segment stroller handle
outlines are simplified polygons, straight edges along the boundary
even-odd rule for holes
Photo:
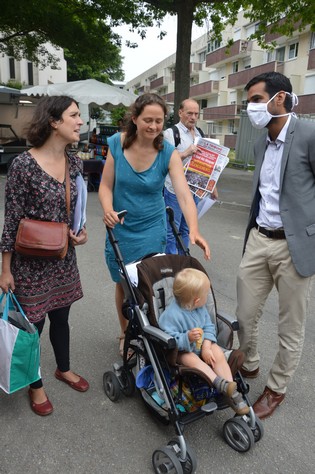
[[[166,212],[168,216],[169,223],[171,227],[172,231],[177,243],[178,247],[182,251],[184,255],[189,256],[190,256],[190,252],[188,248],[186,246],[178,229],[174,220],[174,212],[172,208],[168,206],[166,208]]]

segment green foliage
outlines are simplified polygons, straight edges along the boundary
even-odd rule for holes
[[[0,83],[3,85],[11,88],[18,89],[20,89],[19,90],[23,88],[23,84],[20,82],[12,79],[5,83]]]
[[[104,111],[105,110],[100,107],[96,106],[92,107],[91,107],[90,111],[90,115],[91,119],[94,119],[98,121],[102,121],[103,120],[105,116]]]
[[[114,107],[111,111],[110,116],[111,114],[111,123],[114,125],[119,126],[123,120],[125,116],[128,109],[124,106],[120,106],[118,107]]]
[[[69,69],[68,80],[75,80],[93,77],[104,82],[123,79],[122,62],[120,51],[121,39],[111,28],[124,23],[130,25],[130,31],[136,31],[141,38],[145,38],[147,26],[160,25],[166,14],[177,15],[178,31],[178,40],[176,56],[175,85],[175,113],[177,113],[179,103],[189,95],[189,68],[192,24],[202,25],[205,21],[209,28],[209,39],[220,39],[227,22],[233,25],[242,7],[249,22],[260,23],[252,37],[257,39],[260,45],[266,46],[264,41],[266,32],[291,36],[296,29],[301,30],[307,25],[315,32],[315,0],[255,0],[251,1],[243,0],[228,1],[212,0],[205,1],[193,0],[69,0],[45,0],[44,6],[42,0],[17,0],[2,2],[0,13],[1,28],[0,51],[19,59],[23,57],[43,66],[58,67],[58,61],[45,45],[47,42],[64,49]],[[160,39],[167,33],[160,29]],[[129,41],[130,48],[138,46]]]
[[[130,23],[134,27],[141,27],[145,24],[151,24],[151,14],[147,14],[137,3],[130,0],[101,0],[97,1],[89,0],[45,0],[44,5],[42,0],[15,0],[14,2],[6,1],[1,3],[0,18],[1,31],[0,46],[0,51],[14,57],[18,60],[25,58],[39,65],[43,68],[47,66],[58,68],[58,58],[53,55],[46,43],[50,42],[53,46],[69,50],[67,60],[73,60],[70,70],[71,77],[91,76],[89,66],[94,74],[104,74],[103,79],[122,79],[123,75],[121,68],[120,45],[120,37],[112,31],[111,25],[125,22]]]
[[[117,52],[115,45],[111,45],[111,48],[108,48],[106,52],[106,56],[100,60],[93,57],[93,53],[91,53],[91,57],[88,63],[78,63],[76,59],[76,55],[71,53],[68,49],[64,49],[64,56],[67,62],[67,77],[68,81],[72,81],[90,79],[95,79],[101,82],[111,84],[113,80],[122,81],[124,80],[124,74],[122,68],[122,58]]]

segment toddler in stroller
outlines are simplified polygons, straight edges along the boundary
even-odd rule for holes
[[[186,441],[183,432],[185,426],[215,412],[229,407],[228,398],[221,393],[225,389],[228,395],[233,395],[236,385],[244,404],[237,402],[238,409],[245,408],[245,412],[227,420],[224,424],[223,433],[226,442],[238,452],[247,452],[263,435],[263,425],[256,416],[247,396],[249,389],[239,371],[245,356],[238,350],[232,350],[233,340],[233,331],[237,329],[237,322],[227,316],[218,313],[212,289],[209,284],[207,288],[208,296],[206,307],[216,330],[217,343],[222,347],[232,373],[234,380],[227,391],[225,382],[218,384],[219,391],[213,386],[211,378],[198,368],[182,365],[182,360],[178,359],[177,339],[159,328],[159,317],[170,304],[173,298],[173,287],[175,276],[185,268],[194,268],[206,274],[205,270],[197,260],[189,255],[163,255],[151,256],[133,264],[125,266],[112,229],[107,229],[121,272],[121,281],[125,294],[124,313],[128,323],[125,339],[123,361],[113,365],[113,369],[104,373],[103,381],[105,393],[112,402],[117,401],[121,395],[132,396],[137,385],[142,399],[149,411],[164,423],[171,423],[174,427],[176,435],[167,445],[155,450],[151,458],[156,473],[169,472],[177,474],[196,472],[197,461],[193,450]],[[224,374],[224,379],[230,378]]]
[[[249,408],[242,396],[237,390],[237,384],[233,380],[232,373],[222,350],[216,343],[216,329],[206,309],[206,304],[210,290],[210,282],[206,274],[194,268],[185,268],[175,275],[173,290],[175,298],[161,315],[159,321],[159,327],[176,339],[178,351],[177,362],[182,365],[200,370],[214,387],[221,393],[228,397],[228,402],[234,411],[239,415],[244,415],[249,412]]]

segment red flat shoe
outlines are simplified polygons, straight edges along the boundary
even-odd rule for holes
[[[35,403],[32,399],[32,392],[30,388],[28,392],[28,393],[30,400],[30,404],[32,411],[38,415],[42,416],[46,416],[52,413],[53,411],[53,407],[51,403],[48,398],[45,402],[41,403]]]
[[[68,380],[64,377],[62,372],[57,368],[54,375],[58,380],[62,381],[67,384],[72,388],[80,392],[84,392],[88,390],[89,388],[89,383],[82,377],[77,374],[74,374],[79,377],[79,381],[77,382],[73,382]]]

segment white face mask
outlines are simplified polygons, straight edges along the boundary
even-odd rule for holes
[[[268,104],[277,96],[278,92],[266,103],[248,103],[247,108],[247,114],[250,121],[254,128],[261,129],[265,127],[269,123],[272,118],[276,117],[280,117],[287,116],[292,114],[292,112],[287,113],[278,115],[272,115],[268,110]],[[297,94],[285,92],[292,97],[292,108],[298,104],[298,99],[296,95]]]

